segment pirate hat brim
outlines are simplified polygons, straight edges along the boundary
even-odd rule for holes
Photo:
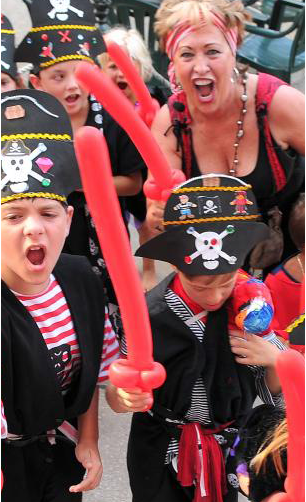
[[[290,346],[305,346],[305,314],[301,314],[286,330],[289,335],[289,340]]]
[[[264,223],[258,222],[253,222],[249,224],[239,221],[233,223],[230,226],[235,228],[222,239],[222,244],[221,254],[212,259],[209,257],[214,255],[209,251],[207,246],[197,253],[195,245],[195,237],[186,231],[192,228],[199,233],[208,232],[213,233],[209,238],[216,239],[216,234],[220,235],[228,226],[228,222],[220,222],[207,223],[203,229],[203,225],[186,225],[170,229],[160,234],[144,244],[137,249],[135,256],[143,257],[163,261],[174,265],[182,272],[189,275],[213,275],[229,273],[236,270],[242,266],[247,255],[257,243],[267,238],[269,234],[269,229]],[[190,258],[196,251],[197,255],[190,262]]]

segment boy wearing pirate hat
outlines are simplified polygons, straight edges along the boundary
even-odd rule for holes
[[[102,466],[98,448],[98,384],[106,380],[109,363],[117,357],[118,347],[105,307],[102,283],[96,276],[85,258],[61,254],[65,239],[69,231],[73,209],[67,202],[67,197],[80,183],[73,147],[72,134],[69,118],[61,104],[47,93],[34,90],[15,91],[2,94],[2,174],[1,178],[2,284],[2,397],[7,423],[8,434],[2,445],[2,467],[4,475],[3,500],[10,502],[76,501],[82,499],[82,492],[96,487],[101,479]],[[83,478],[86,468],[87,476]]]
[[[238,480],[236,476],[232,450],[242,418],[250,410],[257,395],[264,401],[273,405],[281,399],[279,382],[274,365],[279,350],[284,348],[272,331],[265,338],[231,329],[229,323],[231,298],[242,273],[239,269],[255,244],[266,237],[268,229],[259,219],[256,202],[250,186],[233,177],[222,175],[205,175],[188,181],[173,190],[167,202],[164,215],[164,231],[140,247],[135,255],[169,262],[178,270],[168,277],[147,295],[152,330],[154,360],[164,364],[167,375],[164,385],[153,392],[153,407],[146,413],[134,413],[128,448],[128,466],[134,502],[185,502],[189,501],[222,502],[237,501]],[[118,389],[111,384],[107,388],[108,403],[116,412],[145,411],[152,402],[152,396],[138,389]],[[236,214],[234,201],[242,189],[249,202],[243,214]],[[183,194],[192,206],[192,214],[181,219],[178,209]]]
[[[53,0],[34,0],[29,7],[33,27],[16,50],[16,60],[33,63],[34,70],[30,77],[31,84],[37,89],[45,91],[53,95],[62,103],[70,117],[74,133],[82,125],[89,125],[102,130],[109,150],[114,182],[122,210],[122,215],[125,220],[125,197],[137,194],[141,190],[142,182],[141,171],[145,166],[139,153],[125,132],[102,107],[93,95],[89,95],[79,84],[75,78],[75,70],[80,61],[84,60],[94,63],[97,55],[106,51],[101,33],[95,25],[93,6],[89,0],[67,0],[63,1]],[[86,256],[91,263],[94,271],[103,278],[109,300],[113,304],[111,308],[117,311],[117,301],[107,271],[91,216],[88,211],[84,194],[79,191],[71,194],[69,201],[74,208],[74,213],[70,233],[65,245],[65,252]]]
[[[19,75],[16,64],[14,60],[15,46],[15,31],[12,26],[8,18],[1,13],[1,92],[4,92],[24,87],[21,76]]]

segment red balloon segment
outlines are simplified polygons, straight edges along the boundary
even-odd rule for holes
[[[122,218],[120,206],[114,185],[107,146],[104,138],[100,131],[92,127],[83,127],[77,131],[75,139],[75,147],[80,169],[83,186],[90,212],[94,220],[100,244],[113,284],[119,302],[128,350],[128,359],[123,363],[116,363],[114,369],[110,373],[110,378],[115,374],[116,386],[125,387],[132,378],[135,386],[135,378],[138,385],[148,390],[160,386],[165,379],[165,370],[161,365],[153,361],[152,337],[148,312],[138,272],[131,252],[129,238]]]
[[[159,108],[159,104],[156,100],[152,99],[150,94],[140,75],[131,59],[118,44],[111,42],[107,44],[108,54],[124,74],[127,81],[137,98],[139,105],[136,109],[142,119],[148,127],[150,127],[155,115]]]
[[[87,62],[80,62],[76,70],[76,77],[84,88],[95,95],[98,100],[129,135],[131,139],[140,153],[149,170],[153,175],[157,189],[154,194],[161,196],[159,198],[167,196],[179,177],[181,183],[185,179],[184,174],[178,170],[172,170],[148,128],[137,114],[132,105],[107,75],[103,74],[99,68]]]

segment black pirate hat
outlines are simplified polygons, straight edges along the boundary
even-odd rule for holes
[[[165,207],[164,222],[165,231],[144,244],[137,251],[135,255],[164,261],[173,264],[182,272],[189,275],[212,275],[229,273],[241,267],[247,255],[254,245],[268,236],[268,228],[265,224],[258,221],[260,217],[254,195],[251,190],[251,186],[232,176],[211,174],[193,178],[173,189]]]
[[[92,3],[88,0],[33,0],[32,5],[28,5],[32,21],[32,28],[16,50],[15,55],[15,61],[32,63],[34,67],[34,71],[39,71],[49,67],[57,63],[73,60],[83,60],[94,61],[96,56],[106,51],[105,45],[101,34],[99,30],[95,25],[95,19]]]
[[[17,77],[17,67],[14,61],[15,45],[15,31],[7,17],[1,14],[1,72],[8,74],[14,81]]]
[[[305,351],[305,314],[303,313],[288,326],[285,331],[288,333],[289,339],[289,346],[298,350],[304,353]]]
[[[42,91],[21,89],[1,94],[1,117],[2,123],[1,148],[1,203],[9,202],[16,199],[28,197],[40,197],[49,198],[65,202],[68,195],[73,191],[81,186],[78,168],[73,146],[71,125],[68,115],[59,101],[49,94]]]

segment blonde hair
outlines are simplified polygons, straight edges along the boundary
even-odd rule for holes
[[[161,4],[155,16],[156,20],[154,27],[156,33],[160,41],[160,48],[165,51],[165,41],[168,34],[183,20],[188,24],[198,26],[203,25],[203,20],[210,22],[212,11],[223,18],[227,29],[237,28],[238,33],[237,46],[241,44],[244,32],[244,23],[251,18],[246,12],[241,1],[237,0],[230,1],[226,0],[164,0]]]
[[[140,67],[140,74],[142,79],[146,82],[151,78],[153,70],[151,56],[140,33],[134,29],[127,29],[124,27],[119,26],[111,29],[103,35],[105,42],[114,42],[126,49],[131,59],[138,63]],[[111,59],[106,52],[97,57],[102,67]]]
[[[288,439],[288,434],[287,421],[288,420],[284,419],[271,434],[267,438],[259,450],[255,457],[251,461],[250,465],[254,470],[257,475],[262,469],[264,473],[266,468],[266,463],[268,456],[271,456],[277,473],[279,477],[286,474],[282,461],[281,454],[287,447]]]

